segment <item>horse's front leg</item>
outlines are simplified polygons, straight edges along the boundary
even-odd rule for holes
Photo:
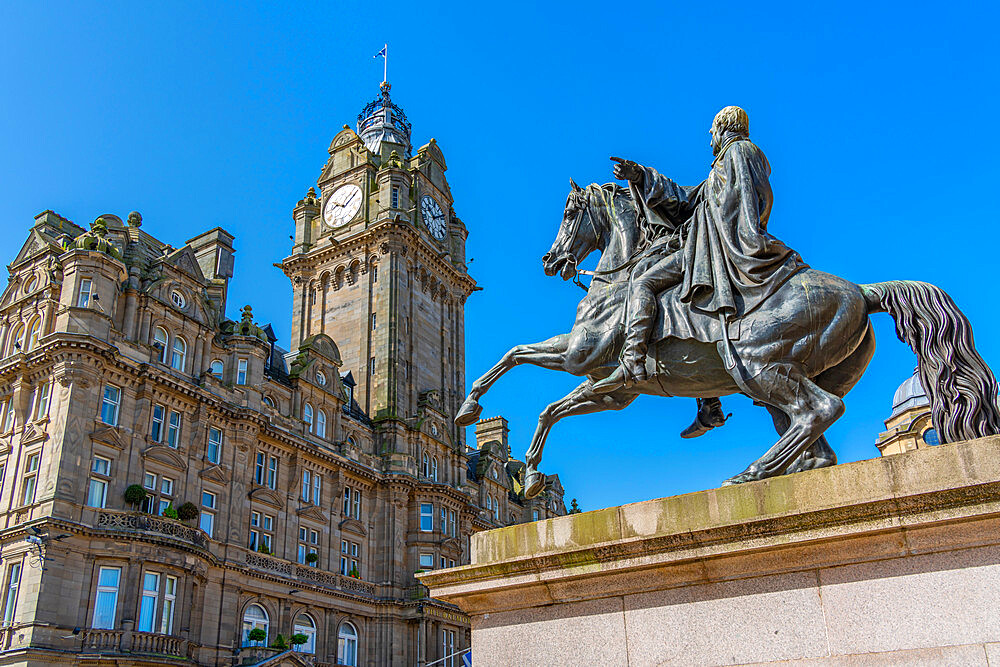
[[[525,499],[536,497],[545,487],[545,476],[537,470],[548,434],[555,423],[568,416],[593,413],[608,410],[620,410],[629,405],[639,394],[635,391],[622,389],[606,394],[597,394],[592,391],[593,384],[589,379],[585,381],[564,398],[551,404],[541,413],[531,445],[526,456],[525,487]]]
[[[482,411],[478,401],[501,376],[519,364],[532,364],[561,371],[570,336],[569,334],[560,334],[542,342],[516,346],[510,350],[485,374],[474,382],[470,391],[455,417],[455,423],[461,427],[469,426],[477,421]]]

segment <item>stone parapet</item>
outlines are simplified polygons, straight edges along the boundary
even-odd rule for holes
[[[995,612],[1000,580],[1000,437],[989,437],[761,481],[507,527],[473,535],[471,565],[419,575],[434,597],[456,604],[473,619],[473,651],[477,665],[620,664],[745,664],[791,661],[837,664],[863,658],[874,663],[954,660],[984,664],[1000,638],[1000,617]]]

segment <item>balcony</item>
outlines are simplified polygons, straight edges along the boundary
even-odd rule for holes
[[[175,539],[202,549],[208,549],[209,539],[204,532],[179,521],[158,516],[137,512],[129,512],[109,510],[100,510],[97,515],[96,527],[108,530],[161,536]]]
[[[297,580],[307,584],[362,597],[375,598],[375,584],[362,580],[332,572],[328,572],[315,567],[304,566],[267,555],[246,550],[245,555],[245,564],[250,568],[283,575],[291,580]]]
[[[133,631],[91,628],[84,630],[80,652],[84,654],[140,654],[148,657],[161,656],[168,659],[172,658],[187,659],[189,642],[185,639],[175,636]]]

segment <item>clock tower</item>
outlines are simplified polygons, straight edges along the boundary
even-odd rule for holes
[[[464,396],[464,301],[477,288],[465,265],[466,227],[455,213],[443,154],[433,138],[414,152],[411,147],[411,125],[400,107],[390,100],[390,84],[382,83],[379,97],[363,107],[354,129],[346,125],[333,139],[318,182],[293,209],[295,231],[292,253],[279,265],[293,284],[292,348],[321,333],[335,340],[343,356],[343,370],[353,373],[355,403],[377,424],[383,453],[402,452],[407,431],[419,427],[430,409],[447,432],[439,434],[442,441],[464,445],[464,431],[450,422]]]

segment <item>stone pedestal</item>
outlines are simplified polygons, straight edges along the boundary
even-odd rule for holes
[[[751,483],[508,527],[473,535],[471,565],[419,575],[434,596],[456,604],[472,617],[473,660],[477,667],[579,665],[734,665],[790,662],[814,665],[923,664],[1000,665],[1000,437],[989,437]]]

